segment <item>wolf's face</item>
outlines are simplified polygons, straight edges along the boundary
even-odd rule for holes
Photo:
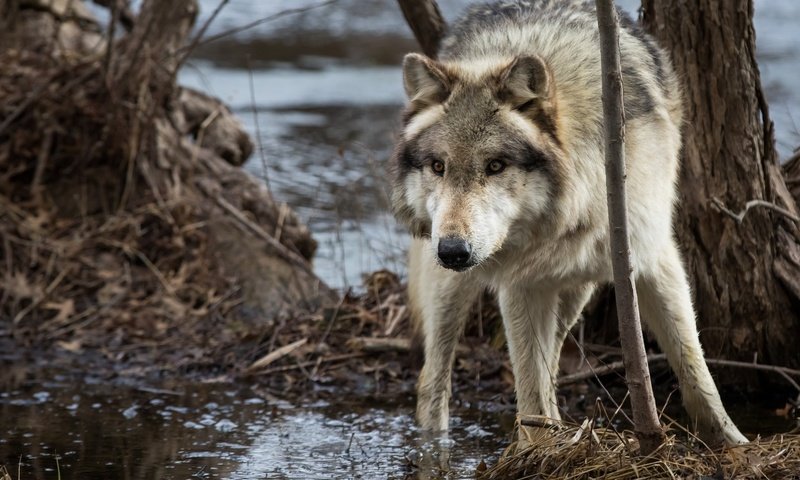
[[[558,187],[560,149],[550,75],[544,63],[537,57],[520,57],[466,67],[462,64],[439,63],[417,54],[409,54],[404,61],[404,84],[410,101],[404,130],[394,157],[396,172],[393,199],[396,216],[410,227],[414,236],[430,235],[435,254],[442,266],[459,271],[467,270],[485,261],[501,248],[511,233],[528,227],[542,217]]]

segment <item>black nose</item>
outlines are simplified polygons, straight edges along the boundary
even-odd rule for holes
[[[439,240],[438,247],[438,256],[443,265],[447,268],[458,270],[466,268],[469,264],[471,253],[471,247],[465,240],[457,237],[446,237]]]

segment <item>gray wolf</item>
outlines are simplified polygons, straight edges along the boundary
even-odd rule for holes
[[[393,158],[393,210],[414,236],[409,253],[409,293],[413,314],[423,331],[425,360],[417,386],[417,420],[424,430],[447,431],[454,352],[469,309],[479,292],[488,287],[498,295],[514,375],[518,413],[560,419],[554,386],[561,347],[597,284],[611,281],[604,161],[600,54],[594,2],[545,0],[533,1],[516,0],[473,5],[444,38],[437,61],[418,54],[408,54],[403,61],[403,81],[409,101]],[[705,361],[698,337],[689,287],[672,227],[681,144],[682,106],[680,86],[667,55],[623,13],[620,43],[627,130],[626,141],[629,223],[637,288],[643,319],[666,354],[681,384],[683,403],[705,440],[733,444],[747,442],[726,413]]]

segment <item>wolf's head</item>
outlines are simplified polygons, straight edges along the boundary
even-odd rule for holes
[[[499,250],[510,235],[540,220],[559,186],[559,160],[562,156],[558,134],[552,76],[545,63],[536,56],[454,63],[438,62],[417,54],[408,54],[403,63],[404,86],[410,102],[404,119],[404,128],[393,159],[395,170],[393,200],[395,215],[410,228],[415,237],[430,235],[435,254],[442,266],[459,271],[478,265]]]

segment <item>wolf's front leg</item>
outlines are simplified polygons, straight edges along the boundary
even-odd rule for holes
[[[562,346],[556,340],[560,331],[556,315],[559,305],[559,292],[537,290],[516,286],[501,289],[499,293],[499,300],[515,381],[518,414],[543,416],[556,420],[560,419],[556,398],[555,385],[558,367],[558,352]]]
[[[471,274],[454,272],[443,268],[438,265],[428,241],[415,239],[411,245],[409,259],[409,293],[414,321],[421,323],[424,340],[425,361],[417,385],[417,420],[421,428],[428,431],[446,431],[448,427],[452,369],[456,348],[470,310],[481,290],[481,286]]]
[[[723,405],[713,379],[706,365],[699,338],[688,284],[676,245],[672,241],[659,258],[652,272],[637,279],[637,286],[643,319],[653,332],[660,347],[666,354],[671,367],[678,377],[684,405],[698,428],[703,439],[709,443],[741,444],[747,442],[728,415]]]

